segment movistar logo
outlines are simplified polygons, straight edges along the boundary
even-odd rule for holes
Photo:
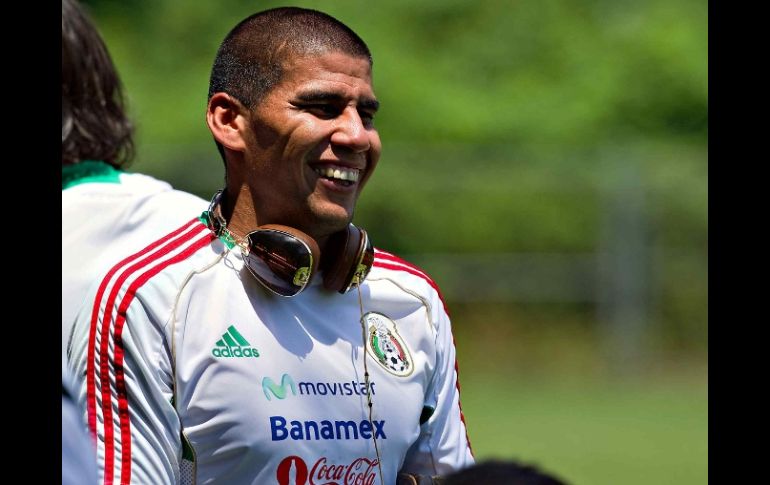
[[[280,386],[276,385],[274,381],[269,377],[263,378],[262,383],[263,392],[268,400],[271,400],[270,393],[278,399],[284,399],[287,394],[287,385],[291,391],[292,395],[296,395],[297,391],[296,386],[291,376],[287,374],[282,375]]]
[[[271,377],[264,377],[262,381],[262,389],[268,401],[272,400],[272,397],[282,400],[286,398],[290,389],[292,395],[311,396],[351,396],[355,395],[364,396],[367,394],[367,386],[366,382],[358,382],[353,380],[346,382],[317,382],[299,381],[297,384],[289,374],[284,373],[281,377],[279,386]],[[374,381],[368,385],[372,395],[376,394]]]
[[[226,357],[259,357],[259,353],[256,348],[251,347],[248,341],[231,325],[226,333],[223,334],[222,339],[218,340],[212,350],[212,354],[217,358]]]

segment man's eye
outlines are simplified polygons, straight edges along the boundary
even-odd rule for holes
[[[359,115],[361,119],[365,124],[369,124],[373,123],[375,117],[375,113],[367,111],[359,111]]]
[[[305,105],[305,110],[316,116],[324,118],[332,118],[337,116],[340,114],[340,110],[336,106],[328,104],[316,104],[314,105]]]

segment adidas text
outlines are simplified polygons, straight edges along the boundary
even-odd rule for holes
[[[253,358],[259,357],[259,353],[256,348],[242,347],[223,347],[221,348],[216,348],[212,349],[212,353],[214,357],[255,357]]]

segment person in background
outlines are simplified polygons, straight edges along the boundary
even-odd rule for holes
[[[497,459],[484,461],[458,471],[446,477],[441,485],[569,485],[565,482],[533,465],[521,463],[514,460],[501,460]],[[400,485],[409,485],[405,483]]]
[[[168,227],[174,227],[202,213],[208,203],[196,196],[173,189],[169,184],[146,175],[124,171],[133,156],[133,125],[126,112],[120,79],[103,40],[81,5],[75,0],[62,0],[62,47],[61,70],[62,94],[62,139],[61,162],[62,184],[62,352],[65,353],[72,324],[84,301],[87,289],[99,273],[168,231]]]
[[[201,213],[206,207],[206,201],[190,194],[174,190],[169,184],[145,175],[124,172],[133,155],[133,126],[126,113],[120,80],[102,38],[81,6],[74,0],[62,0],[62,48],[61,71],[62,95],[62,359],[62,484],[96,484],[98,478],[94,445],[88,438],[84,402],[77,398],[81,375],[71,373],[66,366],[66,347],[72,324],[90,285],[103,270],[164,233],[169,224],[175,225],[190,218],[190,211]]]
[[[77,400],[76,385],[64,359],[62,359],[62,443],[62,485],[94,485],[98,483],[97,466],[92,444],[89,439],[83,417],[83,408]]]

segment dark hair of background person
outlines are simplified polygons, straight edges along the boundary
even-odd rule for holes
[[[442,481],[442,485],[562,485],[569,484],[539,469],[533,465],[519,463],[515,461],[489,460],[458,471],[448,476]]]
[[[348,27],[329,15],[318,11],[293,7],[280,7],[257,13],[243,20],[230,31],[218,49],[213,65],[210,80],[208,99],[218,92],[224,92],[234,97],[248,109],[252,109],[283,77],[283,62],[291,55],[323,54],[330,52],[337,52],[368,59],[370,67],[373,63],[371,53],[363,40]],[[216,142],[220,154],[224,161],[224,151],[222,145]]]
[[[122,167],[129,164],[134,154],[133,127],[124,110],[124,101],[121,83],[114,65],[103,41],[81,5],[74,0],[62,0],[62,154],[62,165],[74,164],[84,160],[100,160],[116,167]]]

